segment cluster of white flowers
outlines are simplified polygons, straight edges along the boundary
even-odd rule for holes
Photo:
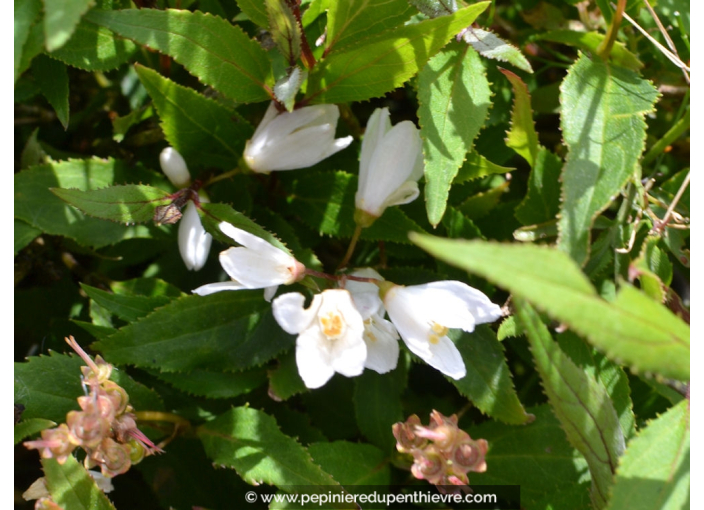
[[[372,268],[354,271],[338,288],[325,290],[315,296],[307,309],[304,295],[296,292],[281,295],[272,302],[274,317],[284,330],[297,336],[296,359],[300,375],[307,387],[317,388],[325,384],[336,372],[349,377],[360,375],[366,367],[383,374],[396,368],[399,355],[399,336],[413,353],[449,377],[460,379],[466,375],[465,364],[456,346],[447,335],[452,327],[472,332],[477,324],[492,322],[501,316],[501,309],[481,292],[457,281],[442,281],[407,287],[387,282]],[[390,206],[409,203],[419,196],[418,179],[424,174],[422,144],[418,129],[408,120],[391,127],[388,108],[375,110],[369,121],[361,148],[359,184],[355,199],[356,204],[355,221],[359,229],[368,227]],[[317,105],[279,113],[273,102],[245,149],[243,159],[251,170],[262,173],[308,167],[349,146],[352,137],[334,139],[339,112],[336,105]],[[265,289],[265,298],[270,302],[280,285],[290,285],[306,276],[306,268],[291,255],[260,237],[222,221],[218,228],[240,245],[221,252],[219,262],[232,281],[207,284],[192,291],[202,296],[225,290]],[[189,269],[199,270],[207,257],[212,237],[203,230],[196,208],[189,202],[179,229],[179,248]],[[185,162],[175,150],[168,148],[161,155],[162,168],[176,186],[188,186],[191,180]]]

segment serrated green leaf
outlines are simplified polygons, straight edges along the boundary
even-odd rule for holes
[[[631,399],[631,392],[627,374],[621,366],[614,363],[591,347],[574,333],[568,330],[558,335],[556,340],[561,350],[580,368],[590,376],[601,383],[608,393],[610,397],[619,420],[624,437],[628,441],[635,433],[635,417],[633,411],[633,403]]]
[[[516,337],[522,335],[522,331],[516,322],[515,316],[512,315],[503,320],[499,327],[497,334],[497,340],[502,341],[510,337]]]
[[[242,11],[242,12],[246,14],[252,22],[263,28],[268,28],[269,24],[268,16],[265,3],[260,0],[237,0],[237,4]]]
[[[44,21],[45,42],[47,50],[51,52],[58,49],[69,40],[81,18],[91,6],[95,5],[95,0],[44,0],[44,8],[45,12]]]
[[[278,366],[269,372],[269,394],[276,400],[286,400],[294,395],[308,391],[304,383],[299,374],[295,356],[295,349],[292,349],[283,355],[278,357]]]
[[[221,292],[207,296],[192,295],[176,299],[136,322],[123,327],[115,334],[93,345],[111,362],[149,368],[156,368],[164,372],[179,372],[201,368],[216,371],[230,371],[239,370],[262,364],[293,344],[292,336],[284,332],[273,319],[270,305],[264,300],[262,290]]]
[[[645,429],[629,443],[618,468],[608,509],[635,508],[646,510],[669,510],[689,508],[690,492],[690,400],[684,400],[656,419],[650,421]]]
[[[561,510],[592,510],[588,493],[588,471],[585,484],[586,461],[568,443],[558,421],[548,405],[527,409],[535,418],[534,422],[520,426],[513,426],[490,420],[467,430],[474,439],[485,438],[489,444],[489,451],[486,457],[487,471],[483,473],[470,473],[470,483],[481,485],[521,485],[521,503],[525,508]],[[571,493],[565,504],[559,504],[555,495]],[[536,503],[543,498],[547,498],[551,506],[540,506]]]
[[[156,230],[154,227],[138,226],[127,227],[95,218],[88,217],[77,211],[51,192],[49,188],[75,188],[85,191],[104,188],[117,182],[138,181],[164,189],[170,189],[171,186],[163,175],[148,171],[139,165],[131,166],[121,161],[96,159],[85,160],[71,160],[50,163],[33,167],[15,174],[14,179],[15,201],[15,217],[24,221],[48,234],[65,236],[74,239],[80,244],[97,248],[135,237],[151,237]]]
[[[357,188],[357,177],[348,173],[337,171],[338,172],[306,173],[294,182],[290,204],[295,214],[311,227],[321,233],[338,237],[351,237],[356,229],[353,218],[355,207],[355,195]],[[361,238],[369,240],[382,240],[403,243],[408,243],[407,235],[409,231],[423,231],[420,227],[397,207],[389,208],[370,227],[363,230]]]
[[[50,188],[52,193],[89,216],[119,223],[144,223],[152,220],[157,207],[172,202],[171,193],[154,187],[143,185],[119,185],[105,188],[85,191],[73,189]]]
[[[14,83],[16,83],[21,73],[21,63],[23,55],[23,49],[28,39],[30,32],[32,26],[40,15],[42,5],[40,0],[14,0]]]
[[[368,369],[360,376],[354,379],[355,383],[353,401],[357,424],[361,433],[373,444],[388,454],[394,450],[396,441],[392,433],[392,424],[404,420],[400,397],[406,386],[407,372],[405,366],[400,366],[392,372],[385,374],[379,374]],[[335,478],[342,483],[342,480]]]
[[[151,97],[161,120],[161,126],[170,145],[177,149],[192,168],[215,166],[227,170],[236,168],[243,152],[246,140],[254,133],[250,125],[225,106],[161,76],[155,71],[137,64],[135,68],[142,83]]]
[[[25,43],[23,49],[18,71],[18,76],[19,76],[29,69],[34,58],[44,52],[44,34],[41,22],[38,20],[30,29]],[[15,102],[19,102],[23,99],[18,99],[17,95],[21,92],[21,88],[22,80],[18,80],[15,87]],[[37,85],[35,79],[31,83]]]
[[[626,363],[639,370],[653,372],[679,380],[689,380],[689,326],[666,308],[627,284],[623,284],[614,302],[608,302],[600,298],[586,277],[566,254],[558,250],[536,245],[514,245],[475,241],[447,240],[412,234],[412,241],[438,258],[468,271],[475,273],[508,290],[517,297],[526,299],[553,318],[566,324],[617,363]]]
[[[40,230],[26,223],[26,222],[15,219],[14,222],[14,254],[15,256],[26,246],[42,233]]]
[[[211,86],[237,102],[255,102],[270,99],[270,90],[273,85],[273,75],[266,53],[257,42],[250,39],[241,29],[218,17],[198,12],[171,10],[135,9],[133,10],[111,11],[94,10],[85,15],[88,21],[108,28],[121,35],[172,57],[205,84]]]
[[[129,60],[137,50],[137,46],[131,41],[118,36],[108,29],[94,24],[82,19],[79,23],[70,39],[60,48],[52,52],[51,56],[71,66],[88,71],[104,71],[115,69]]]
[[[367,99],[380,96],[406,82],[436,53],[444,46],[451,37],[470,24],[485,10],[490,2],[479,2],[456,12],[452,15],[400,27],[366,39],[363,43],[339,52],[334,52],[316,66],[309,75],[307,97],[311,103],[336,103]]]
[[[69,87],[68,74],[65,65],[44,55],[39,55],[32,60],[31,66],[33,75],[43,94],[56,112],[57,117],[65,129],[68,127],[69,119]]]
[[[450,238],[460,238],[464,239],[483,238],[484,237],[479,229],[472,220],[460,211],[451,206],[449,206],[441,222],[446,229],[446,235]]]
[[[479,154],[475,150],[471,150],[467,155],[466,159],[458,171],[452,184],[457,184],[490,175],[508,173],[516,169],[514,168],[500,166],[488,160]]]
[[[64,422],[69,411],[79,409],[77,397],[84,395],[81,379],[81,368],[85,363],[76,355],[67,355],[51,352],[49,356],[30,357],[26,363],[15,363],[14,372],[14,402],[26,406],[22,417],[26,419],[37,418],[49,419],[58,423]],[[114,369],[110,379],[123,387],[130,397],[130,403],[138,410],[163,410],[163,404],[155,393],[133,380],[126,373]]]
[[[136,278],[131,280],[119,281],[114,281],[110,283],[110,288],[115,294],[127,296],[141,296],[152,297],[163,296],[171,298],[181,297],[185,295],[179,288],[163,280],[156,278]]]
[[[528,162],[533,169],[536,165],[539,150],[541,149],[535,129],[531,104],[531,96],[525,83],[515,74],[510,71],[501,68],[500,70],[512,84],[514,96],[514,103],[511,115],[511,129],[507,134],[506,145],[511,148]]]
[[[484,414],[509,424],[523,424],[531,422],[534,417],[527,413],[520,402],[513,384],[502,346],[497,340],[493,331],[487,326],[478,326],[472,334],[463,333],[456,345],[461,354],[467,369],[467,376],[459,380],[451,380],[461,394],[468,398]]]
[[[517,317],[528,338],[545,393],[571,444],[584,455],[588,463],[592,478],[591,498],[595,508],[600,509],[606,505],[618,461],[625,448],[624,437],[612,401],[603,385],[580,369],[559,347],[552,339],[549,332],[535,311],[524,301],[517,299],[515,303]]]
[[[197,432],[205,448],[207,455],[217,464],[233,468],[248,483],[257,485],[263,482],[269,484],[278,486],[288,492],[300,490],[290,486],[324,486],[326,491],[336,492],[340,489],[338,484],[312,460],[308,452],[294,439],[283,434],[279,428],[274,418],[260,411],[246,407],[237,407],[198,428]]]
[[[108,326],[76,320],[72,320],[72,323],[77,325],[92,336],[97,339],[102,339],[107,337],[113,334],[117,331],[115,328]]]
[[[231,245],[235,244],[233,240],[221,232],[218,226],[220,222],[227,222],[238,228],[260,237],[275,246],[290,254],[290,252],[286,246],[272,234],[241,213],[235,210],[227,204],[207,203],[202,203],[201,206],[205,214],[201,215],[204,228],[216,239]]]
[[[558,248],[570,254],[581,266],[588,260],[591,225],[598,214],[604,210],[638,168],[638,160],[644,146],[646,124],[643,116],[652,109],[659,94],[651,83],[641,78],[631,71],[611,66],[597,59],[592,60],[583,54],[571,68],[561,87],[561,126],[565,142],[569,149],[562,175],[562,199],[559,229]]]
[[[392,29],[402,24],[411,17],[413,11],[407,0],[372,0],[361,2],[350,0],[332,1],[327,14],[328,18],[326,42],[326,55],[334,49],[337,51],[349,44],[358,44],[364,39],[384,31]]]
[[[528,190],[524,199],[515,210],[515,216],[523,225],[531,225],[543,223],[553,220],[556,216],[560,206],[560,175],[562,168],[562,161],[556,155],[544,148],[540,148],[530,175],[528,185]]]
[[[597,32],[580,32],[569,30],[555,30],[542,33],[536,36],[536,39],[556,42],[576,47],[586,52],[596,55],[596,51],[606,36]],[[636,70],[641,69],[643,65],[634,54],[627,50],[625,44],[617,40],[613,46],[609,56],[615,65],[621,66],[629,69]]]
[[[452,43],[446,49],[430,59],[419,75],[418,84],[420,134],[423,141],[426,183],[425,194],[427,212],[430,223],[435,226],[440,222],[445,211],[450,187],[485,120],[489,110],[491,93],[484,68],[476,51],[460,43]]]
[[[214,399],[223,398],[231,398],[248,393],[260,386],[266,381],[266,371],[262,367],[238,372],[218,372],[198,369],[183,373],[154,373],[155,376],[180,390],[190,394]]]
[[[511,181],[506,181],[501,184],[487,191],[471,196],[464,201],[457,209],[471,219],[478,219],[484,217],[496,207],[500,202],[502,196],[508,189]]]
[[[34,419],[24,420],[14,426],[14,444],[16,445],[24,439],[44,430],[50,428],[54,427],[57,425],[54,421],[38,418],[32,418]]]
[[[60,464],[53,458],[41,459],[47,488],[53,501],[61,508],[76,510],[116,510],[105,494],[96,484],[84,466],[70,454],[64,463]]]
[[[269,31],[271,36],[285,60],[291,65],[295,64],[301,54],[301,29],[298,23],[291,7],[285,0],[265,0],[266,7],[269,23]]]
[[[157,308],[166,305],[173,299],[165,296],[128,296],[111,293],[82,283],[81,287],[85,293],[102,307],[118,317],[128,322],[133,322],[147,315]]]
[[[355,493],[355,486],[364,485],[388,485],[390,481],[390,473],[389,464],[385,462],[388,454],[373,445],[361,443],[356,443],[345,441],[333,441],[335,442],[314,443],[308,446],[308,450],[314,461],[319,465],[346,489],[349,493]]]
[[[530,64],[518,48],[506,42],[492,32],[478,28],[468,27],[466,32],[463,35],[463,39],[484,57],[510,63],[520,69],[529,73],[534,73]]]

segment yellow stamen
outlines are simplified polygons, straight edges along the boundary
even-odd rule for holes
[[[320,316],[319,320],[323,334],[330,339],[337,339],[342,335],[345,324],[341,314],[331,311],[324,316]]]

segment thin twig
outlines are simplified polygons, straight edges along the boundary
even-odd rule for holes
[[[663,219],[656,223],[653,228],[653,232],[659,233],[666,227],[675,208],[681,198],[689,183],[690,179],[690,171],[683,182],[668,209]]]
[[[648,0],[644,0],[645,4],[659,29],[673,53],[679,57],[677,50],[665,27],[664,27],[656,13],[650,4]],[[690,79],[689,75],[686,70],[683,69],[682,71],[687,83],[690,83]]]

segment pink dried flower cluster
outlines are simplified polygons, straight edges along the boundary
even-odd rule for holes
[[[63,464],[76,447],[80,447],[86,452],[85,465],[87,469],[99,466],[104,477],[112,477],[126,472],[132,464],[140,462],[144,456],[163,452],[137,428],[132,408],[128,403],[129,397],[125,390],[114,382],[109,380],[113,367],[99,356],[93,361],[71,336],[65,340],[85,361],[87,366],[81,368],[84,383],[89,389],[88,394],[77,398],[81,410],[68,412],[65,423],[56,428],[42,431],[40,440],[24,442],[26,448],[38,450],[43,458],[55,458],[59,464]]]
[[[432,484],[440,486],[457,485],[469,485],[468,472],[484,472],[487,468],[485,458],[488,448],[488,443],[485,439],[473,440],[466,431],[459,429],[457,415],[446,417],[434,410],[431,414],[430,424],[426,427],[421,425],[420,417],[412,414],[405,422],[397,422],[392,428],[399,452],[412,455],[414,461],[410,471],[417,478],[426,480]]]

